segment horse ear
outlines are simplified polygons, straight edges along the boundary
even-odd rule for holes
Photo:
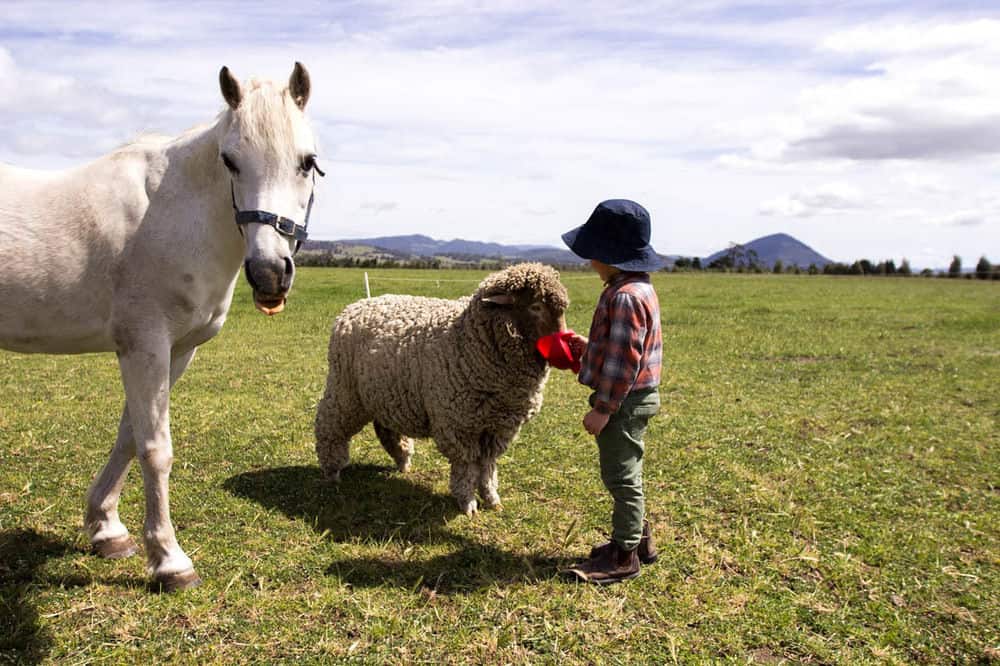
[[[292,98],[300,110],[304,110],[310,95],[310,77],[305,67],[299,62],[295,62],[294,68],[289,80],[289,90]]]
[[[510,306],[514,304],[514,297],[508,293],[502,293],[483,297],[482,297],[481,301],[503,306]]]
[[[237,109],[242,99],[242,93],[239,81],[235,78],[227,67],[223,66],[219,74],[220,89],[225,100],[232,109]]]

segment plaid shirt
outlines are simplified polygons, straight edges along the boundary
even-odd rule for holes
[[[659,386],[662,352],[662,343],[659,301],[648,274],[621,272],[612,277],[600,297],[591,326],[588,345],[583,355],[579,381],[596,392],[595,410],[604,413],[615,413],[631,391]]]

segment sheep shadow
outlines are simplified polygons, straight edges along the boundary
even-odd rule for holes
[[[38,663],[44,660],[52,645],[52,637],[40,624],[37,610],[30,599],[33,588],[37,587],[38,572],[50,558],[58,558],[75,549],[72,545],[32,530],[12,530],[0,532],[0,662],[23,663]]]
[[[459,514],[456,503],[450,495],[436,493],[396,472],[393,467],[362,464],[345,468],[340,484],[328,484],[317,466],[292,466],[247,472],[228,478],[223,485],[228,492],[280,511],[290,518],[307,522],[317,532],[336,542],[363,541],[404,543],[410,545],[448,545],[452,552],[423,560],[415,558],[398,559],[379,557],[336,559],[325,572],[356,588],[390,585],[416,590],[422,587],[438,593],[462,593],[491,586],[536,581],[552,577],[564,560],[539,554],[515,554],[492,545],[475,541],[448,529],[448,521]]]

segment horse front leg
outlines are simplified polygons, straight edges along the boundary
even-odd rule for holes
[[[127,402],[120,420],[117,438],[107,463],[92,483],[87,496],[87,506],[84,524],[90,538],[93,552],[102,557],[112,559],[129,557],[137,553],[138,549],[118,515],[119,498],[129,469],[135,454],[135,440],[133,436]],[[190,363],[195,353],[195,348],[184,353],[172,355],[170,367],[170,387],[172,387]]]
[[[200,583],[191,561],[178,544],[170,518],[168,482],[173,460],[172,444],[169,426],[169,393],[171,382],[172,366],[186,365],[194,351],[179,356],[174,362],[168,345],[138,345],[119,355],[119,363],[126,392],[127,406],[135,444],[135,450],[143,475],[145,502],[144,540],[148,570],[156,584],[166,592],[194,587]]]

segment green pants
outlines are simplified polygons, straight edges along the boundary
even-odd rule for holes
[[[642,468],[644,449],[643,438],[649,419],[659,411],[660,403],[657,388],[634,391],[628,395],[617,412],[611,416],[606,426],[597,437],[602,481],[614,500],[612,519],[612,539],[622,548],[630,550],[638,546],[642,530],[644,514],[644,498],[642,478]],[[596,396],[591,394],[590,401],[592,406]]]

